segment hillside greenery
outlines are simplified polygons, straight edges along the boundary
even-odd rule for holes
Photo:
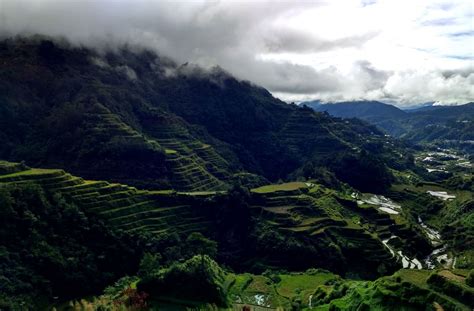
[[[125,274],[136,275],[143,279],[142,286],[128,294],[140,300],[142,291],[153,297],[171,297],[200,304],[207,303],[224,306],[235,301],[235,290],[229,287],[231,281],[207,256],[211,256],[235,271],[269,272],[268,277],[285,280],[283,276],[271,277],[280,270],[303,272],[312,267],[323,267],[334,273],[355,279],[372,278],[392,273],[401,267],[401,260],[392,256],[380,241],[394,234],[402,240],[390,245],[410,256],[424,258],[432,249],[413,218],[419,215],[434,222],[447,207],[427,198],[414,184],[412,192],[399,192],[395,186],[390,195],[411,208],[401,215],[387,215],[368,205],[358,206],[349,194],[353,190],[349,188],[337,191],[310,181],[265,186],[249,190],[237,185],[227,192],[206,192],[146,191],[119,184],[85,180],[55,169],[32,169],[20,163],[2,162],[0,180],[4,229],[2,236],[8,243],[3,246],[4,257],[8,259],[2,272],[8,286],[2,304],[14,306],[20,302],[35,305],[53,303],[53,297],[62,300],[95,293]],[[453,248],[468,255],[472,247],[461,241],[469,241],[469,234],[450,236],[448,228],[454,224],[442,221],[443,233],[449,241],[459,241]],[[194,290],[191,280],[199,282],[198,288],[220,288],[211,297]],[[31,263],[16,253],[26,249],[38,253]],[[173,289],[169,284],[190,283],[189,291]],[[22,231],[39,233],[35,239],[17,233]],[[472,217],[463,220],[467,228],[472,228]],[[466,258],[464,265],[472,268],[472,259]],[[91,255],[77,257],[78,247],[84,248],[78,253]],[[194,257],[193,261],[185,265],[179,263]],[[412,193],[412,197],[401,197],[402,193]],[[67,242],[58,244],[58,237]],[[39,287],[37,282],[50,285]],[[56,268],[46,268],[49,263]],[[37,293],[32,288],[42,288]],[[180,281],[168,281],[177,277]],[[89,278],[93,278],[95,283],[91,284]],[[464,213],[473,213],[467,208]],[[64,266],[59,271],[56,265]]]
[[[326,112],[333,116],[344,118],[358,118],[366,121],[382,129],[389,134],[416,143],[432,143],[443,148],[455,148],[463,150],[471,154],[474,153],[474,103],[469,103],[457,106],[432,106],[419,109],[406,110],[402,110],[394,106],[374,101],[360,101],[331,103],[323,104],[317,101],[300,103],[304,106],[312,107],[315,111]]]
[[[219,267],[217,263],[207,257],[203,261],[198,257],[194,257],[181,264],[175,264],[168,268],[164,268],[152,277],[145,279],[136,279],[124,278],[112,288],[107,289],[103,295],[87,300],[77,300],[68,304],[79,308],[102,308],[106,310],[118,310],[117,301],[122,307],[126,301],[132,301],[134,297],[145,297],[142,309],[158,310],[172,306],[181,310],[188,308],[197,308],[203,310],[232,310],[229,301],[238,301],[232,307],[237,308],[248,306],[273,310],[367,310],[371,311],[386,310],[404,310],[408,311],[423,310],[469,310],[473,306],[474,288],[469,285],[469,277],[474,272],[466,270],[401,270],[390,276],[383,277],[373,281],[350,280],[321,269],[310,269],[304,272],[295,273],[281,272],[267,272],[261,275],[249,274],[234,274]],[[150,290],[153,294],[148,294],[145,290]],[[160,285],[167,281],[167,286]]]
[[[0,309],[19,308],[32,309],[48,302],[48,298],[58,297],[62,300],[80,295],[94,294],[124,274],[134,272],[138,263],[136,259],[139,255],[132,240],[113,233],[94,217],[89,217],[74,204],[66,202],[59,193],[53,194],[45,193],[41,187],[35,184],[27,183],[21,186],[10,186],[0,185],[0,223],[0,239],[2,243],[0,250]]]
[[[218,68],[206,71],[190,64],[179,65],[149,51],[133,52],[125,47],[117,51],[103,54],[38,37],[7,39],[0,43],[0,92],[0,158],[12,161],[24,161],[29,166],[56,167],[90,179],[104,179],[150,189],[170,188],[186,191],[226,190],[234,180],[254,182],[260,179],[272,182],[306,175],[315,178],[318,170],[326,169],[340,180],[363,190],[377,186],[373,191],[380,191],[389,185],[391,178],[389,169],[394,165],[411,166],[411,161],[390,161],[394,147],[404,154],[410,154],[404,145],[388,146],[386,137],[374,127],[356,120],[349,122],[281,102],[264,89],[245,81],[239,81]],[[360,180],[367,170],[373,175],[371,179]],[[242,173],[250,173],[256,177],[242,179]]]
[[[219,68],[205,69],[186,63],[181,65],[150,51],[125,46],[114,51],[96,51],[36,35],[0,40],[0,229],[0,310],[16,310],[259,310],[469,310],[473,308],[474,230],[474,191],[472,159],[470,155],[472,105],[403,112],[391,106],[368,103],[379,107],[374,111],[361,102],[355,118],[344,119],[278,100],[266,90],[247,81],[240,81]],[[385,134],[388,130],[405,139],[400,141]]]

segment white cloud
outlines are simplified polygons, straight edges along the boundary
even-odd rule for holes
[[[206,66],[219,65],[236,76],[262,85],[284,100],[319,98],[324,100],[379,99],[407,105],[430,101],[452,104],[474,100],[473,92],[474,52],[473,6],[470,0],[441,1],[437,0],[337,0],[303,1],[196,1],[170,2],[146,0],[0,0],[0,30],[4,35],[31,34],[35,33],[65,37],[74,43],[99,48],[115,47],[119,44],[130,43],[154,49],[160,53],[182,62],[190,61]]]
[[[426,72],[420,71],[413,71],[411,72],[399,72],[391,76],[383,89],[387,95],[393,98],[397,98],[402,103],[409,103],[414,101],[420,103],[436,100],[434,101],[440,104],[449,104],[464,103],[470,101],[474,98],[474,73],[470,73],[467,77],[460,74],[455,74],[446,78],[442,73],[431,71]]]

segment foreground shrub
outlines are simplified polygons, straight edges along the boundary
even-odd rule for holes
[[[172,298],[190,300],[205,303],[214,303],[221,306],[227,305],[226,293],[224,289],[225,273],[218,265],[218,264],[209,257],[205,255],[197,255],[183,263],[178,263],[173,265],[169,268],[161,270],[160,272],[141,281],[138,285],[139,290],[150,294],[152,298]]]

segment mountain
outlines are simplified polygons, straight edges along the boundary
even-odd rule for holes
[[[428,102],[420,105],[411,106],[402,108],[404,111],[411,112],[426,110],[429,110],[436,106],[433,105],[436,103],[432,102]]]
[[[322,112],[326,111],[331,115],[344,118],[359,118],[370,121],[374,121],[381,118],[387,119],[394,118],[401,118],[405,116],[406,112],[392,105],[386,104],[376,101],[356,101],[352,102],[343,102],[323,104],[312,102],[303,102],[299,105],[305,105],[317,111]]]
[[[417,142],[434,142],[443,147],[447,147],[454,146],[470,153],[474,155],[474,103],[469,103],[458,106],[434,106],[427,110],[416,111],[410,114],[406,120],[402,121],[410,129],[401,137]]]
[[[219,68],[205,69],[187,63],[180,65],[153,52],[130,46],[107,52],[72,46],[65,42],[38,37],[8,39],[0,42],[0,310],[127,310],[198,309],[202,310],[267,308],[273,310],[321,309],[326,310],[415,310],[429,306],[449,310],[471,310],[473,277],[473,183],[471,162],[462,155],[425,149],[391,137],[369,122],[355,118],[345,119],[277,100],[266,90],[247,81],[238,80]],[[404,130],[412,126],[407,116],[416,115],[416,127],[429,128],[441,123],[454,130],[438,132],[448,138],[458,126],[469,126],[469,110],[404,112],[380,103],[360,103],[357,113],[369,115],[371,120],[387,120]]]
[[[9,296],[38,306],[45,297],[59,296],[62,301],[78,295],[89,295],[125,273],[132,273],[138,269],[137,259],[149,252],[160,253],[160,265],[171,265],[189,255],[194,246],[192,242],[187,242],[191,234],[200,233],[216,241],[219,262],[229,265],[236,271],[250,271],[261,273],[268,269],[282,269],[301,271],[314,267],[322,267],[339,274],[359,278],[374,278],[402,267],[402,257],[393,256],[382,240],[398,235],[393,247],[411,256],[422,258],[430,253],[431,247],[422,233],[416,230],[408,218],[393,219],[370,205],[361,208],[346,194],[316,184],[299,182],[264,186],[248,190],[236,187],[226,193],[158,191],[141,190],[127,185],[82,179],[59,169],[44,169],[30,168],[18,163],[0,162],[0,201],[2,214],[0,232],[2,243],[0,278],[9,280],[1,287],[7,298],[0,294],[0,306],[8,302]],[[167,288],[179,288],[179,283],[170,283]],[[26,256],[21,256],[26,248],[30,253]]]
[[[347,122],[294,105],[289,105],[275,98],[266,90],[245,81],[239,81],[218,68],[207,70],[188,64],[178,65],[149,51],[134,52],[127,48],[104,54],[83,48],[75,48],[62,43],[37,38],[4,40],[0,45],[0,62],[5,64],[0,72],[0,137],[3,143],[0,147],[0,158],[15,161],[25,161],[28,165],[63,168],[87,178],[104,179],[150,188],[169,188],[192,191],[225,189],[238,178],[236,174],[242,171],[253,174],[262,180],[274,181],[298,175],[306,167],[326,168],[340,180],[367,189],[374,186],[377,192],[389,183],[390,175],[385,167],[395,162],[381,159],[392,155],[385,147],[387,139],[377,129],[359,121]],[[365,185],[360,182],[358,170],[374,171],[374,181]],[[377,152],[363,152],[370,143],[381,145]],[[340,168],[350,164],[351,171]],[[403,160],[397,159],[396,163],[407,165]]]
[[[305,105],[319,112],[325,111],[331,115],[343,118],[359,118],[379,127],[391,135],[407,139],[414,142],[426,142],[435,143],[442,147],[455,146],[472,154],[474,147],[471,142],[474,138],[474,103],[469,103],[457,106],[434,106],[432,105],[410,110],[402,110],[390,105],[378,102],[370,101],[357,101],[355,102],[345,102],[313,105],[312,102],[304,102],[300,105]]]
[[[428,261],[417,260],[444,251],[431,245],[426,235],[410,213],[440,209],[440,203],[410,189],[393,190],[392,196],[403,202],[403,209],[384,197],[374,196],[369,199],[352,195],[316,184],[300,182],[264,186],[248,190],[236,187],[225,193],[158,191],[142,190],[122,184],[82,179],[59,169],[29,168],[23,164],[2,161],[0,165],[0,189],[1,217],[0,236],[2,240],[0,278],[4,281],[0,295],[0,306],[6,308],[22,305],[34,309],[51,309],[49,303],[55,300],[62,302],[79,299],[72,305],[76,308],[103,309],[105,303],[110,308],[128,301],[142,301],[152,294],[152,306],[161,299],[168,303],[216,303],[223,308],[238,296],[237,303],[261,304],[254,300],[255,292],[265,298],[268,306],[289,308],[297,296],[302,306],[337,305],[343,301],[354,307],[360,304],[380,305],[389,310],[395,310],[401,305],[415,309],[433,300],[449,310],[467,310],[474,293],[469,281],[468,270],[425,270]],[[453,223],[445,227],[455,235],[454,240],[463,250],[471,251],[472,224]],[[376,205],[379,200],[399,211],[410,208],[399,214],[386,213]],[[77,299],[97,294],[104,286],[113,283],[100,298]],[[206,255],[211,253],[220,264],[233,268],[233,273],[221,267]],[[406,267],[393,276],[367,280],[392,273],[400,267]],[[139,276],[116,279],[127,274]],[[459,256],[459,265],[468,263]],[[285,293],[281,298],[274,291]],[[131,284],[139,290],[134,292]]]

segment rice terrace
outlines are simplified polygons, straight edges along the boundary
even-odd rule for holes
[[[474,123],[472,3],[463,0],[419,2],[383,0],[325,1],[119,1],[0,0],[0,311],[156,310],[309,311],[367,311],[474,310]]]

